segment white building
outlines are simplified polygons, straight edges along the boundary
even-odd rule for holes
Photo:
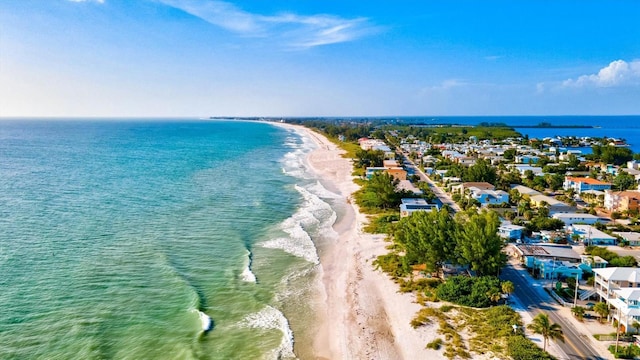
[[[602,219],[597,216],[586,213],[556,213],[552,215],[553,218],[558,219],[564,222],[566,226],[570,226],[574,224],[587,224],[591,225],[598,222],[602,222]]]
[[[581,242],[587,245],[615,245],[617,241],[616,238],[601,231],[597,229],[590,225],[579,225],[575,224],[568,228],[571,231],[572,235],[577,235]]]
[[[498,229],[498,235],[505,239],[513,240],[522,239],[524,227],[523,226],[515,225],[507,221],[503,221]]]
[[[610,268],[592,269],[595,275],[594,288],[601,299],[607,303],[611,308],[611,320],[617,320],[620,325],[624,327],[623,331],[627,331],[632,324],[636,321],[640,321],[640,288],[640,269],[636,268],[610,267]]]

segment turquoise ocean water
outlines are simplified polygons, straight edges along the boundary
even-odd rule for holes
[[[229,121],[97,121],[26,121],[0,120],[0,359],[243,359],[308,357],[313,336],[315,285],[318,280],[318,249],[335,239],[331,226],[337,218],[332,202],[338,196],[328,191],[311,175],[303,159],[315,144],[299,134],[265,123]],[[201,313],[213,319],[213,330],[203,334]]]

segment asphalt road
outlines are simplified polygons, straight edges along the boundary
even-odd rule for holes
[[[542,312],[546,313],[552,322],[560,324],[564,333],[565,342],[556,342],[567,356],[567,359],[575,360],[590,359],[594,360],[607,359],[599,355],[588,342],[590,341],[586,336],[576,331],[571,323],[562,316],[555,308],[557,304],[548,294],[541,289],[534,287],[529,279],[529,274],[523,269],[514,268],[512,264],[508,264],[501,272],[500,277],[503,280],[508,280],[514,282],[515,292],[511,295],[515,295],[526,310],[534,316]]]
[[[403,162],[410,168],[418,175],[421,181],[427,182],[430,188],[439,200],[441,206],[445,204],[452,208],[454,212],[461,211],[460,207],[454,202],[450,196],[439,187],[425,174],[405,155],[401,154],[403,158]]]

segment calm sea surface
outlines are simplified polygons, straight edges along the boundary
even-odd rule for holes
[[[337,216],[330,203],[338,196],[326,190],[308,171],[303,158],[315,146],[308,138],[266,123],[227,121],[38,121],[4,120],[0,124],[0,359],[226,359],[293,358],[295,352],[305,355],[312,337],[314,284],[318,279],[318,248],[335,239],[331,227]],[[214,329],[203,334],[202,316],[211,317]]]
[[[527,135],[531,138],[539,138],[559,136],[600,137],[608,137],[620,139],[625,139],[635,153],[640,153],[640,116],[632,115],[628,116],[457,116],[435,117],[407,117],[399,118],[403,123],[444,124],[477,125],[483,122],[494,123],[504,123],[513,127],[521,133]],[[590,126],[593,128],[522,128],[517,125],[532,126],[543,122],[547,122],[553,125],[574,126]],[[585,149],[588,153],[591,149]]]

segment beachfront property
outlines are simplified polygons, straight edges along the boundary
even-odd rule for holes
[[[597,216],[586,213],[556,213],[552,215],[553,218],[558,219],[564,222],[565,226],[570,226],[574,224],[586,224],[590,225],[594,224],[598,222],[602,222],[603,219]]]
[[[612,267],[610,268],[593,269],[595,276],[594,287],[597,295],[611,307],[610,316],[611,321],[616,320],[624,327],[625,332],[634,321],[640,321],[640,280],[640,269],[636,268],[620,267]]]
[[[618,236],[628,243],[629,246],[640,246],[640,233],[636,232],[613,232],[614,235]]]
[[[627,211],[631,212],[640,210],[640,191],[636,190],[632,190],[622,191],[615,192],[611,190],[605,190],[604,199],[604,206],[608,211],[613,212],[623,212]]]
[[[425,199],[419,198],[401,198],[400,213],[401,218],[409,216],[413,213],[417,211],[438,211],[439,209],[437,205],[428,203]]]
[[[503,238],[509,240],[518,240],[522,239],[524,234],[523,231],[526,227],[515,225],[508,221],[503,221],[498,229],[498,235]]]
[[[533,207],[538,208],[542,207],[546,205],[549,211],[549,214],[552,215],[558,213],[568,213],[575,212],[577,208],[552,197],[541,194],[535,195],[530,195],[530,203]]]
[[[564,190],[574,189],[575,193],[579,194],[583,191],[588,190],[597,190],[599,191],[610,190],[612,185],[611,183],[607,183],[596,179],[583,177],[584,178],[572,177],[566,176],[563,185]]]
[[[568,227],[568,231],[570,232],[570,236],[579,238],[577,239],[587,245],[615,245],[617,241],[617,238],[603,232],[590,225],[583,225],[575,224]]]

